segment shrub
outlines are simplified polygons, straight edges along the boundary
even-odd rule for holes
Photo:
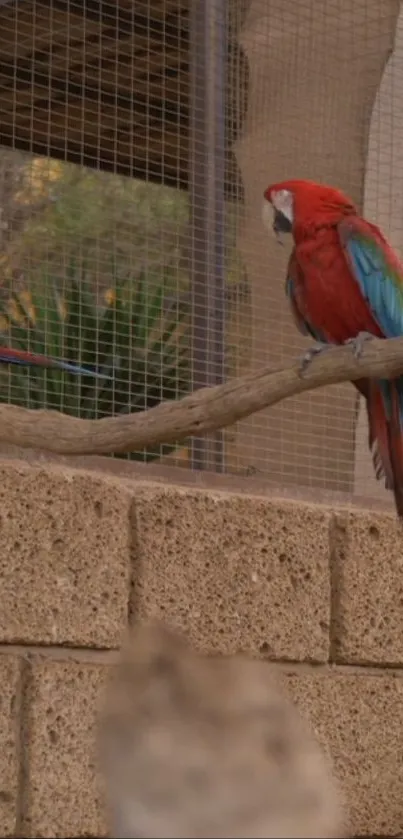
[[[105,374],[103,378],[80,377],[57,370],[15,367],[0,368],[0,401],[27,407],[52,409],[83,418],[92,419],[151,408],[164,400],[180,398],[190,390],[189,342],[189,308],[178,300],[172,300],[169,306],[164,305],[164,282],[149,288],[145,273],[131,281],[116,283],[106,294],[100,307],[88,290],[83,275],[78,277],[72,268],[67,279],[65,293],[61,294],[55,283],[42,283],[39,291],[14,293],[0,302],[0,342],[11,347],[52,356],[80,364]],[[173,450],[175,445],[132,453],[132,458],[149,460]]]

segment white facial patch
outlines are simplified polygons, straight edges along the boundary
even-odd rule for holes
[[[273,206],[275,209],[288,219],[291,224],[293,224],[293,196],[291,192],[287,190],[281,190],[272,193],[271,198]]]

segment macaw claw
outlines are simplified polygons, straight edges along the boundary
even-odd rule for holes
[[[332,344],[321,342],[315,342],[304,354],[300,362],[299,372],[302,375],[313,359],[315,357],[333,346]],[[347,339],[344,344],[353,347],[354,356],[357,360],[361,357],[364,347],[366,341],[374,339],[374,335],[368,332],[362,331],[357,334],[354,338]]]
[[[364,347],[366,341],[374,339],[374,335],[367,332],[363,331],[359,332],[357,336],[348,340],[344,342],[346,345],[350,345],[353,348],[354,356],[357,360],[361,357]]]
[[[300,375],[302,375],[315,357],[328,349],[332,347],[332,345],[327,343],[321,342],[316,342],[305,352],[300,361],[299,371]]]

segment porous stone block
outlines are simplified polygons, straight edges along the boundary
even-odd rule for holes
[[[147,617],[161,619],[185,632],[197,648],[210,652],[230,653],[244,651],[272,659],[326,661],[328,657],[330,604],[328,540],[329,513],[323,508],[233,494],[183,490],[176,487],[137,487],[134,498],[137,526],[132,612],[135,619]]]
[[[97,732],[98,712],[109,665],[69,660],[56,661],[35,656],[31,661],[31,669],[26,696],[25,743],[26,770],[22,836],[30,837],[101,837],[107,834],[104,813],[103,792],[99,777],[97,759]]]
[[[333,660],[337,662],[392,665],[403,663],[403,528],[394,515],[355,511],[338,513],[331,528],[331,556],[333,588],[333,618],[331,630],[332,639],[331,650]]]
[[[0,695],[0,837],[10,837],[15,835],[16,824],[19,766],[19,745],[18,740],[20,720],[20,675],[21,665],[18,657],[8,654],[1,654],[0,659],[0,682],[1,686]]]
[[[403,836],[403,766],[400,747],[403,727],[403,679],[394,673],[354,672],[345,668],[323,668],[315,672],[302,669],[284,673],[284,685],[312,726],[326,751],[331,757],[344,796],[349,829],[345,836]]]
[[[0,526],[1,542],[0,565],[0,641],[33,644],[65,644],[77,646],[116,647],[127,621],[130,569],[130,538],[129,515],[131,499],[126,489],[115,481],[92,474],[48,466],[43,468],[27,465],[2,462],[0,466]]]

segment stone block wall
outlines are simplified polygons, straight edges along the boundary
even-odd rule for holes
[[[0,665],[2,690],[0,696],[0,836],[30,837],[105,836],[107,831],[96,764],[95,736],[97,712],[103,687],[129,618],[157,617],[183,630],[199,650],[225,654],[241,651],[272,661],[287,690],[311,723],[332,760],[346,796],[352,836],[403,836],[403,767],[399,749],[403,734],[403,534],[392,514],[271,497],[143,481],[124,468],[121,475],[54,464],[26,463],[4,459],[0,463],[0,605]]]

